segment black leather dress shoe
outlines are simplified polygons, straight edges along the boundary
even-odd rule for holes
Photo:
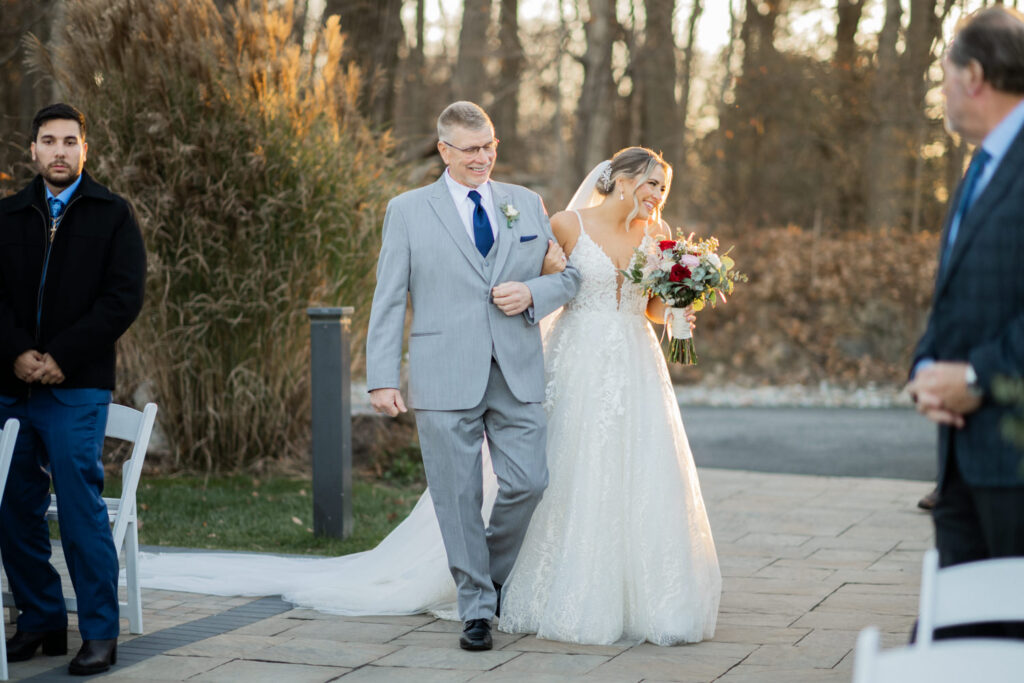
[[[479,651],[492,649],[492,640],[490,626],[490,620],[486,619],[471,619],[465,623],[464,630],[460,638],[460,647],[466,650]]]
[[[74,659],[69,663],[69,673],[75,675],[89,675],[107,671],[117,660],[117,639],[103,639],[101,640],[85,640]]]
[[[34,656],[37,649],[41,646],[44,654],[52,656],[67,654],[67,630],[60,630],[41,632],[25,632],[18,630],[13,637],[6,642],[7,662],[16,662],[28,660]]]
[[[918,501],[917,507],[923,510],[933,510],[939,499],[939,490],[937,486],[934,490],[927,494]]]

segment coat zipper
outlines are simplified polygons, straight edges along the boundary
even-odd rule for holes
[[[45,282],[48,269],[48,265],[52,250],[52,246],[60,223],[64,220],[71,205],[77,201],[78,196],[74,196],[65,207],[60,219],[58,220],[51,217],[49,235],[46,234],[47,226],[46,216],[40,211],[38,207],[33,206],[43,219],[45,249],[44,256],[44,261],[37,296],[37,316],[35,334],[35,341],[37,345],[39,344],[41,329],[41,321]]]

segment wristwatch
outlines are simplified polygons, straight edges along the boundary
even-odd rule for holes
[[[972,365],[968,363],[965,370],[965,380],[967,389],[970,394],[976,397],[982,397],[983,392],[980,386],[977,374]]]

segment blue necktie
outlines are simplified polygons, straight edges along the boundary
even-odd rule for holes
[[[982,148],[979,148],[972,160],[964,177],[963,186],[959,199],[955,217],[951,224],[950,231],[945,248],[943,251],[942,266],[943,268],[946,264],[955,244],[959,230],[962,226],[970,208],[977,184],[991,155]]]
[[[469,198],[474,202],[475,206],[473,214],[473,226],[476,246],[482,255],[486,257],[494,243],[494,239],[490,222],[485,210],[482,206],[480,193],[475,190],[471,190],[468,194]]]
[[[50,197],[46,200],[48,201],[51,217],[56,221],[61,215],[65,205],[60,199],[54,197]]]

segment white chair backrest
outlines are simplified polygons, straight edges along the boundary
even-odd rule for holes
[[[119,512],[112,531],[115,547],[121,549],[129,523],[134,522],[136,493],[149,442],[154,425],[157,412],[157,404],[147,402],[142,411],[118,404],[110,404],[105,436],[134,442],[131,456],[122,467],[122,488]]]
[[[853,683],[909,683],[920,681],[931,683],[965,683],[974,681],[988,683],[1020,683],[1024,669],[1024,643],[1016,640],[975,638],[942,640],[928,647],[908,646],[886,651],[879,650],[880,635],[877,628],[869,627],[862,630],[858,638],[855,655]]]
[[[990,622],[1024,621],[1024,558],[1001,558],[961,564],[940,569],[937,549],[930,549],[924,555],[916,644],[926,647],[932,643],[935,629],[949,626]]]
[[[13,456],[15,444],[20,425],[18,419],[10,418],[5,423],[0,434],[0,501],[2,499]],[[6,630],[2,614],[0,614],[0,680],[7,681],[9,673],[8,669],[6,647]],[[0,613],[3,609],[2,589],[0,590]],[[2,588],[3,581],[2,570],[0,570],[0,588]]]
[[[6,421],[0,434],[0,500],[2,498],[13,457],[13,453],[16,440],[20,425],[19,421],[15,418],[11,418]]]

